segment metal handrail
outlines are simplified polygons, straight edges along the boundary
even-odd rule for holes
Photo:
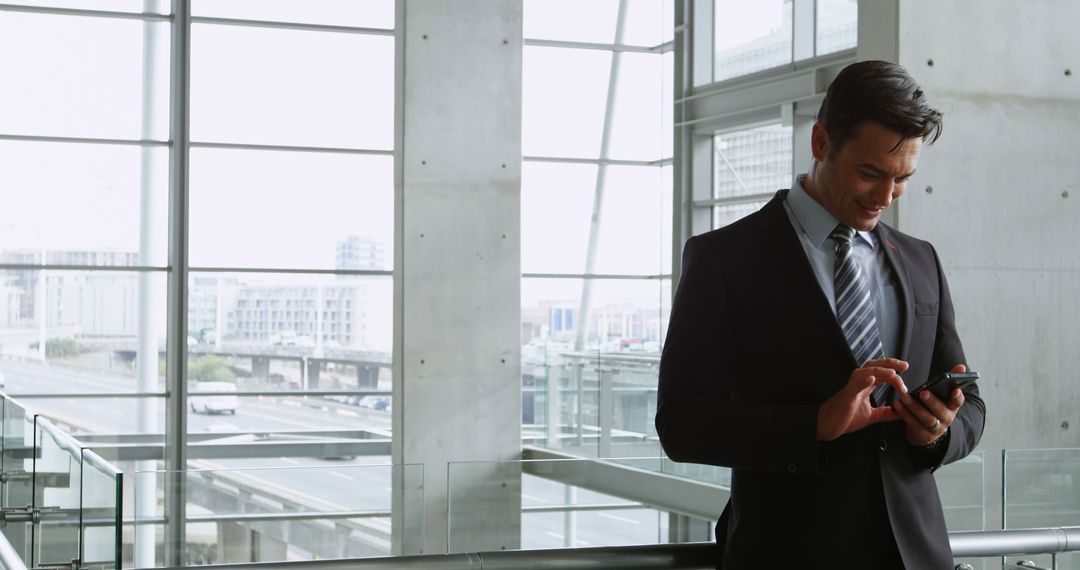
[[[618,568],[627,570],[678,569],[714,569],[717,555],[715,543],[685,543],[679,544],[507,551],[452,554],[293,562],[274,562],[220,565],[219,568],[275,570],[297,569],[340,570],[360,568],[366,570],[433,569],[448,570],[588,570],[596,568]],[[950,543],[954,557],[973,558],[1080,551],[1080,527],[1057,527],[1051,528],[964,532],[949,533]]]

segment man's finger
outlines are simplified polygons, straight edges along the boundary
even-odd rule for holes
[[[905,371],[909,366],[908,362],[895,358],[884,358],[867,361],[862,368],[878,367],[879,368],[887,368],[901,372]]]
[[[905,394],[909,392],[902,378],[895,374],[885,377],[885,381],[896,390],[899,394]]]
[[[966,365],[962,364],[958,364],[952,368],[951,372],[956,373],[963,373],[967,371]]]
[[[952,398],[949,403],[948,407],[952,412],[956,412],[965,403],[965,398],[962,390],[958,388],[953,390]]]

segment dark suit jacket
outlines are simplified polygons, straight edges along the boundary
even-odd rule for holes
[[[691,238],[685,245],[681,278],[673,303],[669,328],[661,362],[656,427],[664,449],[672,460],[732,467],[731,498],[716,529],[723,568],[903,568],[919,570],[953,568],[944,519],[932,470],[970,454],[982,435],[986,410],[975,385],[966,390],[966,399],[945,441],[934,453],[906,442],[903,422],[877,424],[825,444],[815,441],[818,406],[844,386],[857,364],[827,299],[823,294],[784,207],[787,191],[780,191],[762,210],[722,229]],[[933,246],[878,223],[875,231],[902,288],[902,332],[899,357],[911,364],[902,377],[910,388],[966,360],[955,328],[952,300]]]

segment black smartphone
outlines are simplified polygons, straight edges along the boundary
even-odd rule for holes
[[[954,389],[958,388],[962,389],[974,383],[978,380],[979,376],[978,372],[968,372],[960,373],[948,372],[931,377],[927,382],[916,388],[910,391],[911,396],[915,398],[923,391],[928,390],[943,402],[948,402]]]

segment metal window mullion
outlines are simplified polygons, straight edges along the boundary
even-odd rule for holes
[[[619,274],[597,274],[593,273],[589,274],[565,273],[522,273],[522,279],[529,279],[537,278],[542,279],[575,279],[598,280],[658,280],[671,278],[671,274],[651,274],[641,275]]]
[[[219,25],[239,27],[265,28],[320,32],[341,33],[380,36],[394,36],[395,32],[393,28],[370,28],[366,27],[279,21],[248,19],[196,16],[191,16],[190,22],[196,24]]]
[[[297,145],[281,145],[259,144],[212,142],[206,141],[188,141],[189,148],[197,148],[241,150],[300,152],[335,154],[370,155],[379,156],[393,156],[394,150],[378,149],[371,149],[340,147],[321,147]]]
[[[670,50],[670,43],[663,43],[656,46],[639,46],[623,44],[619,36],[614,43],[591,42],[539,39],[525,39],[523,44],[527,47],[538,47],[595,50],[619,53],[630,53],[659,54]]]
[[[186,375],[188,228],[190,109],[190,0],[171,0],[174,17],[171,33],[170,131],[172,143],[170,158],[169,193],[169,266],[167,331],[166,335],[167,389],[171,396],[166,403],[165,466],[167,471],[184,472],[187,458]],[[183,476],[166,476],[165,513],[169,520],[166,530],[165,565],[182,567],[186,534],[186,496]]]
[[[104,266],[86,265],[40,264],[4,264],[0,263],[0,271],[9,270],[37,270],[60,271],[102,271],[125,272],[165,272],[169,271],[170,267],[144,266],[145,265],[129,266],[103,265]]]
[[[120,139],[89,137],[77,137],[9,134],[0,134],[0,140],[26,142],[64,143],[104,145],[124,146],[167,147],[171,144],[167,141],[161,141],[149,139]]]
[[[249,267],[195,267],[189,266],[187,269],[188,273],[248,273],[271,274],[293,274],[326,275],[373,276],[393,276],[393,270],[369,270],[319,269],[277,268]]]
[[[86,9],[66,8],[39,6],[30,6],[6,4],[0,4],[0,12],[14,12],[50,15],[106,18],[151,21],[170,21],[173,16],[165,14],[126,12]]]
[[[667,166],[673,164],[673,158],[663,158],[656,160],[630,160],[599,158],[554,157],[550,156],[523,156],[522,161],[528,162],[566,163],[573,164],[604,165],[655,167]]]

